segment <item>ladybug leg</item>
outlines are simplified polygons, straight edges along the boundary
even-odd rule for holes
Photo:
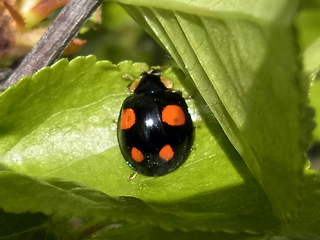
[[[173,87],[173,83],[169,78],[165,77],[160,77],[161,82],[162,82],[167,89],[172,89]]]
[[[128,80],[131,82],[127,85],[127,87],[130,93],[133,93],[135,89],[139,84],[141,77],[138,79],[129,74],[126,74],[121,77],[126,80]]]
[[[178,90],[175,90],[171,91],[171,92],[179,94],[181,96],[182,96],[182,92]]]
[[[193,96],[191,95],[189,95],[183,98],[186,100],[186,101],[194,99],[193,98]],[[178,94],[181,96],[182,96],[182,92],[178,90],[172,90],[174,91],[170,91]]]
[[[191,95],[189,95],[185,97],[185,100],[189,100],[193,99],[193,96]]]
[[[135,171],[131,174],[130,174],[127,180],[130,181],[132,180],[137,176],[138,172],[136,171]]]
[[[130,93],[133,93],[135,89],[136,89],[139,84],[141,79],[140,78],[135,80],[130,84],[128,85],[128,89]]]

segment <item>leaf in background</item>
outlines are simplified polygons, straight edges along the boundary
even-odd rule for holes
[[[311,80],[315,78],[320,69],[320,32],[319,28],[320,14],[320,0],[306,0],[301,2],[301,8],[298,15],[297,20],[297,25],[299,40],[300,47],[302,51],[304,73],[308,76]]]
[[[313,81],[310,88],[310,104],[315,110],[315,116],[314,120],[316,123],[316,127],[313,133],[314,140],[320,142],[320,79],[317,79]]]
[[[127,196],[139,198],[154,208],[161,216],[159,220],[146,219],[147,224],[164,226],[171,229],[180,228],[192,230],[214,231],[229,230],[233,232],[246,231],[258,233],[277,230],[279,226],[278,220],[273,216],[269,202],[240,157],[226,138],[219,125],[211,119],[210,126],[211,133],[202,121],[196,121],[198,117],[193,102],[188,100],[190,111],[195,121],[195,147],[187,160],[180,168],[169,174],[161,177],[148,177],[139,175],[131,181],[127,180],[132,171],[125,162],[117,145],[116,134],[116,123],[121,103],[128,94],[126,88],[130,81],[123,79],[123,75],[137,76],[148,67],[143,64],[133,64],[129,62],[114,65],[106,61],[96,62],[94,57],[76,58],[69,63],[65,60],[60,61],[51,67],[45,68],[31,77],[27,77],[9,89],[0,96],[0,161],[4,166],[20,173],[43,178],[61,178],[77,181],[113,196]],[[85,215],[95,203],[88,200],[79,200],[78,210],[73,205],[73,195],[32,180],[36,187],[24,188],[23,180],[15,181],[4,178],[0,206],[12,212],[39,211],[48,214]],[[176,89],[180,89],[178,79],[184,79],[184,74],[170,69],[162,73],[174,81]],[[147,218],[142,210],[124,217],[129,221],[140,222],[142,216]],[[117,211],[101,214],[105,217],[113,218],[118,215]],[[132,207],[144,209],[141,200],[138,205],[132,200]],[[64,195],[71,197],[69,202],[62,200]],[[93,211],[93,219],[101,215]],[[88,204],[88,208],[84,210],[81,204]],[[39,183],[41,188],[36,188]]]
[[[315,78],[318,73],[320,69],[320,36],[316,41],[311,44],[305,51],[303,55],[303,59],[304,71],[305,73],[311,80]]]
[[[74,54],[73,57],[80,56],[95,55],[98,60],[103,60],[107,59],[112,62],[119,62],[129,59],[134,62],[146,62],[149,66],[162,65],[171,65],[163,62],[173,61],[172,60],[161,46],[155,43],[154,39],[149,36],[128,14],[120,5],[109,1],[103,1],[101,7],[101,25],[97,25],[92,28],[90,28],[86,31],[79,33],[78,37],[87,41],[86,45],[79,51]]]
[[[300,1],[300,9],[298,13],[297,18],[296,24],[298,32],[298,36],[299,44],[303,52],[317,40],[320,36],[319,22],[320,20],[320,1],[318,0],[302,0],[304,1]]]
[[[305,122],[306,100],[307,94],[303,85],[297,77],[299,72],[297,48],[293,28],[293,17],[297,10],[298,2],[290,0],[238,1],[203,0],[199,1],[172,1],[118,0],[131,15],[140,24],[160,42],[168,51],[182,70],[192,78],[193,82],[186,83],[189,87],[196,86],[211,112],[217,119],[231,142],[240,154],[254,176],[259,182],[272,203],[275,211],[278,215],[286,218],[290,218],[290,213],[296,209],[300,193],[302,171],[305,163],[304,153],[310,140],[299,137],[309,133],[301,132],[302,126]]]
[[[298,14],[296,26],[297,26],[299,40],[299,44],[302,51],[304,73],[311,79],[315,77],[317,73],[320,69],[320,31],[319,27],[320,15],[320,0],[305,0],[301,2],[299,14]]]

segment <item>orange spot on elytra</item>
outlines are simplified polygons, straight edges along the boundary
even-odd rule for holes
[[[131,156],[134,161],[138,162],[142,162],[144,159],[143,153],[138,149],[134,147],[131,149]]]
[[[174,154],[174,152],[170,145],[168,144],[164,146],[163,146],[159,153],[159,155],[163,160],[168,161],[173,158]]]
[[[134,110],[130,108],[128,108],[123,110],[121,117],[120,127],[122,130],[129,129],[135,124],[136,120],[136,118]]]
[[[184,112],[179,105],[168,105],[163,109],[162,114],[162,121],[170,125],[171,126],[179,126],[184,125],[186,120]]]

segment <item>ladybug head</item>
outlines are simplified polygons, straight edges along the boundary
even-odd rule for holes
[[[146,77],[148,75],[152,75],[160,77],[162,72],[160,71],[162,70],[156,69],[152,69],[147,72],[143,72],[140,74],[140,78]]]
[[[161,71],[159,70],[154,69],[147,72],[143,72],[140,76],[140,80],[139,84],[133,92],[138,94],[141,93],[153,93],[167,90],[167,87],[162,83],[161,78]]]

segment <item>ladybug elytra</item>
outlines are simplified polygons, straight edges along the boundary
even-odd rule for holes
[[[149,176],[157,176],[164,175],[178,168],[186,159],[191,149],[193,134],[193,126],[190,114],[189,115],[187,105],[181,93],[168,89],[162,81],[160,70],[150,70],[152,71],[142,73],[139,82],[133,92],[133,94],[125,99],[121,108],[120,113],[117,132],[120,149],[129,166],[139,173]]]

